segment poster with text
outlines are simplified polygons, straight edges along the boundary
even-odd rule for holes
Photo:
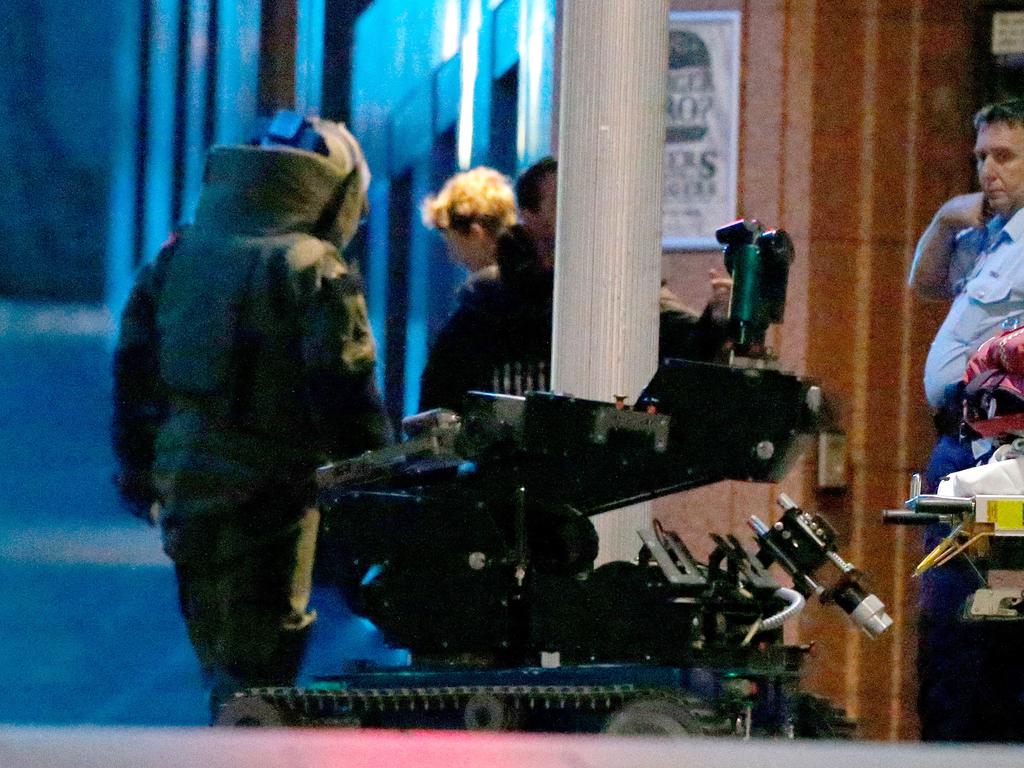
[[[740,12],[717,12],[678,12],[669,14],[669,63],[667,76],[666,137],[664,155],[663,248],[673,250],[718,249],[714,231],[736,218],[736,178],[737,174]]]

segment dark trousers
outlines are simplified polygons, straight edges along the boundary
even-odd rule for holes
[[[966,622],[961,617],[966,598],[984,584],[982,578],[962,555],[946,565],[926,571],[921,577],[917,667],[919,688],[917,701],[922,741],[1023,741],[1024,734],[1024,625]],[[932,493],[944,475],[975,465],[969,442],[961,443],[958,437],[946,434],[939,439],[932,453],[924,480],[924,490]],[[948,526],[928,527],[925,536],[926,551],[930,551],[949,531]]]

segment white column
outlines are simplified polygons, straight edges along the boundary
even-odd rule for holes
[[[565,0],[563,14],[559,157],[558,221],[554,311],[553,390],[584,398],[609,401],[617,394],[633,403],[657,366],[658,302],[661,268],[661,225],[668,0]],[[594,520],[601,538],[600,562],[634,557],[639,547],[636,529],[650,526],[649,504],[603,514]]]

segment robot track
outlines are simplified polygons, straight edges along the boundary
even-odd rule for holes
[[[607,732],[619,735],[728,736],[743,732],[741,723],[698,698],[682,692],[639,688],[626,685],[592,686],[541,686],[472,685],[382,689],[354,688],[331,690],[312,688],[253,688],[238,693],[220,707],[217,726],[290,727],[366,727],[577,732]]]

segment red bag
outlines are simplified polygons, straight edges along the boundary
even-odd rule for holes
[[[1019,432],[1024,433],[1024,327],[1004,331],[985,341],[969,359],[964,378],[964,419],[973,430],[983,437],[990,437]]]

